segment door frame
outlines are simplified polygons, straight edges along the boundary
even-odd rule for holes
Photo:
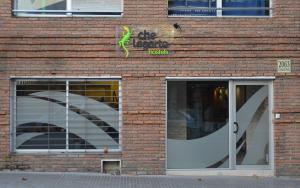
[[[272,76],[260,76],[258,77],[166,77],[165,86],[165,167],[167,175],[222,175],[245,176],[250,176],[254,175],[263,176],[275,176],[274,165],[274,144],[273,113],[273,81],[276,78]],[[167,152],[167,102],[167,96],[168,92],[167,88],[168,84],[168,81],[228,81],[229,97],[229,161],[229,168],[227,169],[221,168],[223,169],[214,168],[216,169],[168,169],[167,166],[168,159]],[[252,166],[242,167],[235,165],[235,153],[232,153],[233,149],[235,150],[232,137],[233,135],[233,121],[232,112],[233,108],[232,104],[234,95],[233,94],[233,88],[236,83],[242,83],[246,85],[251,83],[256,84],[263,83],[269,87],[269,116],[270,120],[269,133],[270,134],[269,138],[270,146],[269,148],[270,162],[267,168],[255,168],[258,166]]]
[[[244,170],[242,169],[263,170],[274,169],[274,156],[273,135],[273,125],[272,123],[273,119],[272,115],[273,105],[273,86],[272,81],[258,80],[250,80],[252,81],[244,80],[230,80],[229,93],[229,118],[230,124],[229,129],[229,142],[231,142],[230,147],[230,152],[229,156],[230,160],[230,165],[232,169],[239,169]],[[236,86],[239,85],[264,85],[268,87],[268,104],[269,112],[269,164],[267,165],[237,165],[236,162],[236,135],[233,133],[235,128],[234,123],[236,120]]]

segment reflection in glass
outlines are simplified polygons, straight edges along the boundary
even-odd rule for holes
[[[66,10],[66,0],[16,0],[16,8],[19,10]]]
[[[268,92],[268,86],[256,85],[237,85],[236,88],[236,99],[237,121],[239,124],[239,130],[236,136],[237,137],[236,150],[236,165],[269,165],[269,115]]]
[[[119,85],[118,81],[69,81],[69,108],[71,111],[69,114],[69,130],[69,149],[103,149],[104,146],[113,149],[117,149],[119,142]]]
[[[228,16],[266,16],[270,14],[269,10],[266,9],[269,8],[269,0],[223,0],[222,7],[225,8],[222,13],[223,15]],[[226,8],[235,8],[235,10],[226,10]],[[246,9],[241,9],[241,8],[245,8]]]
[[[216,14],[216,10],[213,8],[216,8],[216,0],[168,0],[169,10],[168,14],[171,15],[191,16],[215,16]],[[177,9],[179,8],[180,10]]]
[[[103,14],[118,15],[122,12],[122,1],[120,0],[72,0],[72,10],[75,11],[84,11],[91,12],[89,13],[80,13],[81,14],[91,14],[92,11],[93,12],[96,14],[100,14],[102,12]],[[76,14],[80,14],[78,13],[76,13]]]
[[[212,83],[208,82],[170,82],[168,85],[168,89],[174,92],[168,92],[169,95],[168,100],[168,119],[170,123],[170,128],[168,131],[168,137],[174,139],[183,139],[189,140],[203,137],[214,132],[224,126],[228,120],[228,92],[227,83],[225,82]],[[177,129],[173,130],[173,126],[177,127],[180,123],[185,131],[185,136],[180,136],[172,133],[173,131],[177,133]]]
[[[27,80],[18,80],[16,83],[16,144],[16,149],[101,149],[105,148],[112,149],[119,149],[119,125],[120,121],[119,106],[119,81],[63,81],[43,80],[39,81]],[[68,141],[66,135],[68,131]]]
[[[13,0],[15,1],[14,9],[17,11],[16,15],[46,15],[44,14],[51,15],[66,15],[66,11],[70,11],[67,9],[70,9],[72,13],[67,13],[74,15],[120,15],[122,12],[122,0],[68,0],[68,1],[71,6],[70,8],[67,8],[67,0]]]
[[[228,118],[229,114],[228,103],[228,82],[208,82],[186,81],[170,81],[168,84],[168,99],[167,103],[168,113],[167,125],[168,145],[168,168],[178,169],[211,168],[224,168],[228,167],[228,150],[229,146],[228,139]]]
[[[268,10],[270,5],[270,0],[220,0],[222,4],[222,9],[220,12],[224,16],[266,16],[270,15],[270,10]],[[168,6],[169,10],[168,14],[175,16],[216,16],[216,0],[169,0]]]
[[[66,97],[66,86],[65,82],[55,81],[31,81],[18,81],[16,85],[16,106],[17,110],[16,123],[16,149],[65,149],[66,145],[66,119],[65,121],[66,112],[65,103],[60,101],[49,100],[59,93],[61,96]],[[38,96],[35,94],[46,94],[43,96]]]

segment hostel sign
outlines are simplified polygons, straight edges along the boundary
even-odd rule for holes
[[[169,50],[167,49],[171,46],[170,45],[167,41],[164,41],[157,39],[157,33],[145,30],[140,32],[139,32],[136,38],[133,38],[132,43],[132,47],[135,48],[139,48],[143,50],[143,51],[147,51],[149,55],[167,55],[169,54]],[[128,57],[130,52],[129,51],[127,47],[131,40],[133,34],[133,30],[129,27],[127,26],[123,26],[123,33],[122,37],[118,42],[119,47],[123,50],[126,58]]]
[[[151,55],[168,55],[169,53],[169,51],[167,50],[169,47],[170,46],[168,42],[159,40],[156,40],[157,34],[153,32],[149,32],[146,30],[142,31],[144,32],[139,32],[138,37],[137,35],[138,40],[133,39],[133,47],[142,48],[146,51],[148,50],[148,53]]]
[[[128,42],[129,43],[133,33],[132,29],[127,26],[123,26],[123,35],[121,39],[121,40],[118,41],[118,43],[119,47],[123,49],[125,54],[126,58],[129,56],[129,52],[127,46]]]

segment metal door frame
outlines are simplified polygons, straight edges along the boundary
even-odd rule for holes
[[[262,76],[260,77],[166,77],[165,88],[165,164],[166,174],[173,175],[217,175],[250,176],[254,175],[265,176],[274,176],[275,172],[274,171],[274,153],[273,118],[273,81],[276,78],[272,76]],[[229,161],[229,168],[227,169],[176,169],[167,169],[167,163],[168,159],[167,152],[167,98],[168,91],[167,89],[168,81],[228,81],[229,97]],[[253,85],[261,84],[264,85],[268,85],[269,105],[269,118],[270,122],[269,131],[269,140],[270,148],[269,146],[270,163],[266,167],[262,168],[258,166],[240,166],[235,165],[235,153],[232,152],[235,151],[235,142],[233,142],[233,116],[233,101],[235,101],[235,88],[234,90],[236,84]]]
[[[272,81],[265,81],[259,80],[253,81],[255,80],[247,81],[235,80],[231,80],[229,86],[230,84],[230,88],[229,93],[231,93],[230,97],[229,102],[230,119],[230,129],[229,138],[231,143],[230,154],[230,160],[232,169],[251,169],[258,170],[262,169],[263,170],[274,169],[274,156],[273,135],[273,128],[272,123],[273,119],[272,115],[273,103],[273,86]],[[237,165],[236,162],[236,137],[234,133],[233,133],[235,128],[234,123],[236,120],[236,86],[239,85],[263,85],[268,86],[268,94],[269,122],[269,165]]]

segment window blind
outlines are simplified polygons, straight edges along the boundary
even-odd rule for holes
[[[22,80],[15,81],[14,127],[15,149],[20,150],[49,150],[53,149],[72,150],[90,150],[119,149],[121,112],[120,114],[119,80],[107,81],[98,80],[96,81],[88,81],[90,80],[80,81],[68,80],[64,81],[44,80],[40,81]]]

